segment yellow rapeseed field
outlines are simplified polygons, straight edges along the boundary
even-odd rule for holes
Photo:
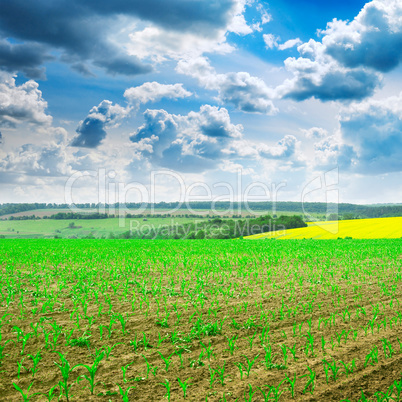
[[[262,239],[266,238],[287,239],[334,239],[347,237],[351,237],[357,239],[401,238],[402,238],[402,217],[393,217],[389,218],[361,219],[352,220],[316,222],[308,223],[308,227],[271,232],[244,237],[248,239]]]

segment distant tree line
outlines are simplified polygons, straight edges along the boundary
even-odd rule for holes
[[[14,220],[19,220],[17,221],[24,220],[34,220],[39,219],[41,218],[34,215],[28,215],[30,216],[23,215],[25,216],[11,216],[7,219],[11,221]]]
[[[91,213],[85,214],[70,212],[64,213],[60,212],[58,213],[50,216],[50,217],[45,216],[42,218],[47,219],[63,220],[80,219],[105,219],[109,216],[105,213]]]
[[[111,233],[109,238],[138,239],[229,239],[236,238],[278,230],[306,227],[307,225],[300,216],[281,216],[275,219],[268,215],[256,218],[239,220],[215,218],[207,221],[193,222],[185,224],[155,227],[151,225],[139,228],[140,229],[125,232],[117,235]]]
[[[5,203],[0,205],[0,216],[5,215],[28,211],[44,209],[60,209],[69,208],[69,204],[44,203]],[[94,209],[98,207],[98,204],[92,203],[85,203],[83,204],[75,204],[78,208],[87,209],[92,208]]]

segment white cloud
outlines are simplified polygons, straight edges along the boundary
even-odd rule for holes
[[[274,146],[268,146],[262,143],[259,147],[259,154],[263,157],[269,159],[282,159],[291,157],[295,152],[297,141],[296,137],[291,135],[287,135],[282,139]]]
[[[191,112],[185,116],[170,114],[164,110],[148,110],[144,113],[145,123],[130,138],[134,144],[136,153],[140,152],[155,165],[184,172],[197,172],[215,168],[225,154],[225,150],[235,138],[240,138],[243,128],[239,125],[233,125],[226,109],[207,105],[203,105],[198,112]]]
[[[260,12],[261,16],[261,24],[263,25],[268,23],[272,21],[272,15],[267,12],[267,11],[261,3],[260,2],[257,6],[257,10]]]
[[[272,49],[276,48],[280,50],[284,50],[289,49],[295,46],[297,46],[303,43],[300,39],[301,38],[291,39],[281,44],[279,43],[281,39],[279,36],[276,36],[272,34],[263,34],[263,39],[265,43],[267,49]]]
[[[356,155],[352,146],[345,144],[339,133],[334,135],[322,138],[314,144],[314,159],[312,163],[316,169],[331,169],[337,166],[339,167],[341,172],[348,171],[353,168],[356,162],[355,159]]]
[[[309,129],[303,129],[301,130],[305,137],[309,139],[319,139],[324,138],[329,136],[329,135],[328,131],[322,128],[318,127],[313,127]]]
[[[234,17],[231,23],[228,27],[228,31],[231,32],[235,33],[239,35],[247,35],[253,32],[253,30],[252,26],[247,25],[247,23],[244,17],[244,15],[240,14]]]
[[[39,85],[36,81],[30,80],[20,85],[16,85],[15,79],[9,74],[0,72],[0,125],[10,127],[15,127],[18,123],[25,122],[31,123],[37,125],[50,125],[52,122],[52,117],[46,114],[47,103],[42,96],[42,92],[38,89]]]
[[[371,99],[359,104],[354,104],[342,110],[340,116],[340,126],[343,141],[353,147],[357,155],[357,162],[356,171],[365,174],[376,174],[390,172],[402,171],[402,92],[400,95],[381,100],[375,100]]]
[[[266,85],[262,79],[252,76],[246,72],[242,72],[221,74],[217,74],[210,64],[208,59],[204,57],[199,57],[195,59],[183,60],[179,61],[176,70],[177,72],[191,76],[197,79],[199,83],[207,89],[218,91],[218,100],[223,103],[231,103],[238,109],[244,112],[253,113],[261,113],[271,115],[276,113],[277,111],[271,99],[274,97],[274,91]]]
[[[378,71],[384,72],[389,71],[394,68],[401,62],[402,58],[400,50],[402,46],[402,3],[398,0],[373,0],[365,5],[361,11],[352,22],[336,20],[336,19],[329,23],[326,30],[322,32],[324,35],[322,42],[326,48],[326,52],[343,65],[350,68],[363,67],[368,67]]]
[[[278,47],[278,42],[280,41],[280,37],[276,36],[272,34],[264,34],[263,37],[263,39],[265,43],[267,49],[272,49],[276,47]]]
[[[161,84],[157,82],[147,82],[139,86],[128,88],[124,93],[124,97],[131,103],[137,104],[141,103],[144,104],[148,102],[153,102],[161,100],[162,98],[175,99],[183,98],[188,97],[192,95],[192,93],[184,89],[182,84],[176,83],[178,84],[169,85]]]
[[[351,21],[334,20],[328,23],[326,30],[322,31],[323,37],[321,43],[312,39],[308,42],[298,46],[299,58],[288,58],[285,62],[286,69],[293,74],[293,78],[277,88],[279,96],[288,97],[298,101],[314,97],[323,101],[334,100],[346,101],[361,100],[372,95],[374,91],[381,83],[381,77],[380,72],[387,72],[397,67],[402,59],[402,54],[400,50],[402,46],[402,3],[398,0],[373,0],[365,5],[358,15]],[[269,45],[275,46],[274,38],[270,38]]]
[[[233,162],[229,160],[223,160],[221,164],[219,164],[219,170],[225,172],[237,174],[241,171],[242,176],[254,174],[255,172],[253,168],[246,167],[242,164]]]
[[[118,127],[123,119],[128,118],[132,111],[139,107],[140,104],[157,101],[163,98],[176,99],[187,97],[192,95],[192,93],[184,89],[182,84],[174,84],[167,85],[156,82],[147,82],[139,86],[128,88],[124,93],[124,97],[128,100],[129,104],[126,108],[107,100],[102,101],[99,105],[92,108],[86,118],[80,122],[76,131],[79,134],[73,140],[71,146],[90,148],[95,148],[99,146],[107,136],[107,129]]]
[[[36,176],[61,177],[71,174],[72,170],[70,166],[71,158],[67,150],[67,132],[62,128],[47,127],[43,129],[46,136],[46,143],[38,145],[30,144],[25,144],[5,154],[0,160],[0,181],[5,182],[26,181],[28,182],[33,179],[26,179],[25,176]]]
[[[319,168],[338,165],[343,171],[368,175],[376,175],[393,172],[402,172],[402,94],[382,100],[375,100],[371,99],[360,103],[354,103],[342,109],[339,115],[339,131],[332,135],[321,138],[314,144],[315,154],[315,166]],[[315,132],[319,132],[318,128],[314,128]]]
[[[227,109],[203,104],[198,112],[193,111],[184,116],[171,114],[163,110],[147,110],[144,114],[145,122],[130,138],[133,143],[132,148],[136,154],[135,159],[141,162],[145,157],[152,165],[184,172],[202,172],[210,169],[214,169],[225,160],[231,160],[234,164],[245,159],[255,160],[260,159],[278,159],[286,160],[293,157],[295,153],[296,139],[292,136],[287,136],[273,146],[248,141],[243,138],[243,126],[232,124]]]
[[[295,38],[297,39],[293,39],[289,40],[282,44],[279,44],[278,47],[279,50],[285,50],[299,45],[303,43],[300,39],[301,38]]]
[[[377,73],[364,69],[354,69],[341,66],[337,61],[327,54],[325,46],[321,43],[311,39],[310,41],[299,46],[298,49],[301,57],[297,58],[291,57],[285,60],[285,67],[289,72],[293,74],[293,78],[287,80],[281,85],[276,88],[278,97],[285,97],[300,101],[313,97],[324,101],[339,100],[344,101],[355,100],[359,100],[371,95],[380,82],[380,78]]]
[[[226,42],[226,30],[211,31],[209,35],[205,33],[201,35],[194,33],[173,31],[154,26],[149,26],[140,31],[135,32],[129,35],[130,41],[127,46],[127,50],[130,55],[134,55],[142,60],[149,59],[156,63],[160,63],[168,59],[173,59],[178,60],[185,57],[196,57],[204,53],[218,53],[223,54],[232,52],[235,48]]]

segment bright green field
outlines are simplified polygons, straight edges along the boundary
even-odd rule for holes
[[[0,221],[0,235],[12,238],[24,238],[43,237],[52,238],[56,235],[65,238],[75,236],[79,238],[90,234],[91,233],[96,237],[107,236],[112,232],[116,234],[122,233],[130,230],[130,222],[133,222],[134,228],[152,225],[156,227],[165,225],[176,224],[182,224],[190,222],[195,218],[176,218],[149,218],[145,221],[141,218],[128,218],[121,220],[118,218],[78,220],[54,220],[52,219]],[[67,226],[72,222],[79,228],[71,229]]]
[[[119,234],[130,230],[130,222],[133,222],[133,229],[152,226],[157,228],[163,226],[175,224],[179,225],[197,221],[202,222],[206,220],[205,216],[213,212],[205,210],[198,210],[200,218],[189,217],[189,218],[173,216],[164,218],[158,217],[146,217],[145,221],[141,218],[129,218],[121,219],[117,218],[97,219],[87,219],[61,220],[49,219],[27,220],[0,220],[0,235],[4,235],[7,238],[54,238],[56,235],[63,238],[70,238],[72,237],[81,238],[90,234],[97,238],[104,237],[108,237],[110,233]],[[28,216],[45,210],[38,210],[15,214]],[[77,226],[82,226],[79,228],[71,229],[67,226],[72,222]],[[278,212],[278,215],[294,215],[294,212],[286,212]],[[169,211],[159,210],[155,210],[155,214],[162,214]],[[54,211],[47,209],[49,215],[63,210]],[[186,210],[180,210],[176,214],[187,214]],[[270,212],[259,211],[259,214],[269,214]],[[246,216],[245,211],[242,216]],[[63,211],[68,212],[68,210]]]

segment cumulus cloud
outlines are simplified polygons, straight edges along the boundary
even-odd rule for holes
[[[323,32],[324,36],[322,42],[326,49],[326,53],[330,55],[341,64],[349,68],[364,67],[368,67],[378,71],[385,72],[389,71],[398,66],[402,59],[402,55],[400,51],[402,47],[402,3],[398,0],[373,0],[365,5],[361,11],[352,22],[334,20],[328,24],[327,29]]]
[[[314,144],[315,157],[313,163],[317,169],[331,169],[335,166],[337,166],[343,171],[350,171],[355,165],[357,156],[353,147],[353,146],[344,143],[342,139],[339,135],[332,135],[325,138],[322,138]]]
[[[241,137],[242,125],[232,125],[227,109],[203,105],[198,112],[190,112],[187,116],[174,115],[162,110],[147,110],[144,114],[145,122],[130,138],[136,151],[140,151],[149,158],[151,162],[163,167],[178,170],[184,172],[196,172],[216,167],[222,157],[228,153],[228,147],[232,139]]]
[[[282,97],[289,98],[299,101],[314,97],[323,101],[339,100],[342,101],[359,100],[364,98],[373,94],[374,90],[380,83],[380,78],[377,73],[362,68],[354,69],[343,67],[339,63],[326,53],[326,49],[323,44],[314,40],[311,40],[297,48],[302,57],[296,58],[292,57],[285,60],[285,66],[288,71],[292,73],[294,77],[285,81],[282,85],[277,88],[277,94]]]
[[[256,27],[254,26],[249,26],[246,21],[244,15],[245,9],[247,5],[251,5],[253,1],[247,0],[241,0],[237,1],[236,5],[233,11],[233,16],[227,28],[227,31],[235,33],[239,35],[247,35],[252,33]]]
[[[381,100],[375,100],[371,99],[360,103],[354,103],[343,109],[339,115],[339,131],[332,135],[321,138],[314,144],[315,154],[315,167],[325,167],[337,165],[347,171],[368,175],[374,175],[393,172],[402,172],[402,92],[401,95]],[[314,128],[316,133],[318,128]]]
[[[121,34],[122,23],[126,28],[132,27],[141,20],[148,24],[164,31],[189,33],[198,37],[207,36],[221,37],[244,6],[243,0],[204,1],[200,0],[189,1],[183,0],[174,0],[167,2],[163,0],[138,1],[120,0],[112,4],[105,0],[90,1],[48,2],[42,1],[33,3],[22,0],[17,0],[0,5],[0,35],[24,42],[20,45],[14,46],[2,42],[0,53],[7,53],[10,57],[1,67],[10,69],[14,68],[38,76],[38,68],[49,55],[49,50],[59,50],[62,55],[61,60],[72,65],[76,71],[87,72],[89,63],[105,69],[108,73],[132,75],[145,73],[151,71],[151,67],[141,62],[135,54],[128,55],[126,47],[129,41],[128,34],[123,38],[114,39]],[[22,49],[31,49],[24,55]]]
[[[324,138],[329,136],[329,135],[328,131],[322,128],[318,127],[313,127],[309,129],[303,129],[301,130],[305,137],[309,139],[319,139]]]
[[[99,105],[92,108],[86,118],[80,122],[76,131],[78,135],[73,140],[71,145],[77,147],[94,148],[98,147],[107,136],[107,129],[118,127],[123,119],[127,118],[134,109],[138,108],[140,104],[157,101],[163,98],[174,99],[178,99],[190,96],[193,94],[184,89],[182,84],[161,84],[157,82],[147,82],[139,86],[129,88],[124,92],[124,96],[129,103],[129,106],[123,107],[108,100],[102,101]]]
[[[292,135],[287,135],[282,139],[274,146],[269,146],[262,144],[259,148],[259,154],[263,157],[269,159],[282,159],[291,157],[295,152],[297,141],[296,137]]]
[[[356,170],[362,173],[373,174],[398,171],[402,171],[402,92],[400,95],[383,100],[369,100],[360,104],[354,104],[347,109],[343,110],[340,116],[340,122],[342,137],[345,143],[352,145],[357,155],[357,163]]]
[[[204,57],[197,57],[199,58],[178,61],[177,72],[191,76],[197,79],[199,83],[207,89],[218,91],[218,100],[223,103],[231,103],[239,110],[250,113],[261,113],[270,115],[274,114],[278,111],[273,104],[272,99],[274,95],[274,91],[266,85],[262,79],[252,76],[246,72],[218,74],[210,64],[208,59]]]
[[[86,118],[82,121],[80,123],[76,131],[78,135],[72,141],[71,145],[78,147],[95,148],[101,144],[107,134],[105,129],[113,127],[117,127],[122,119],[128,116],[131,108],[125,108],[117,104],[113,105],[112,101],[104,100],[99,105],[92,108]]]
[[[312,39],[308,42],[298,46],[299,58],[288,58],[285,62],[286,69],[294,76],[277,88],[278,95],[300,101],[313,97],[325,101],[335,100],[346,101],[361,100],[372,95],[374,91],[381,83],[381,77],[380,72],[386,72],[395,68],[400,64],[402,57],[400,50],[402,46],[402,3],[398,0],[373,0],[365,5],[358,15],[350,22],[333,19],[321,33],[323,37],[321,42]],[[275,46],[274,38],[270,38],[268,45]]]
[[[69,158],[66,148],[66,142],[67,132],[62,128],[47,127],[46,130],[46,135],[48,139],[46,145],[25,144],[6,154],[0,161],[0,173],[2,173],[10,175],[10,182],[16,180],[20,180],[25,176],[37,176],[60,177],[73,173],[69,164]],[[4,175],[1,175],[3,180],[4,182]]]
[[[208,169],[214,169],[225,160],[254,159],[258,158],[279,159],[287,159],[294,155],[296,139],[291,136],[287,136],[272,147],[262,144],[258,144],[247,141],[243,138],[243,126],[232,124],[227,109],[203,104],[198,112],[193,111],[184,116],[171,114],[163,110],[147,110],[144,114],[145,122],[130,138],[133,143],[132,148],[136,155],[135,160],[141,160],[145,158],[153,165],[176,170],[183,172],[202,172]]]
[[[183,84],[178,83],[176,84],[161,84],[157,82],[147,82],[139,86],[128,88],[124,93],[124,97],[131,103],[136,104],[152,102],[158,101],[163,98],[174,99],[178,99],[188,97],[192,95],[192,93],[183,88]]]
[[[0,145],[3,144],[3,140],[4,141],[2,133],[0,131]]]
[[[39,86],[37,82],[30,80],[20,85],[16,85],[15,79],[9,74],[5,73],[0,73],[0,126],[15,127],[18,123],[25,122],[31,123],[37,125],[50,125],[52,121],[52,117],[46,114],[47,102],[42,98],[42,93],[38,88]]]

